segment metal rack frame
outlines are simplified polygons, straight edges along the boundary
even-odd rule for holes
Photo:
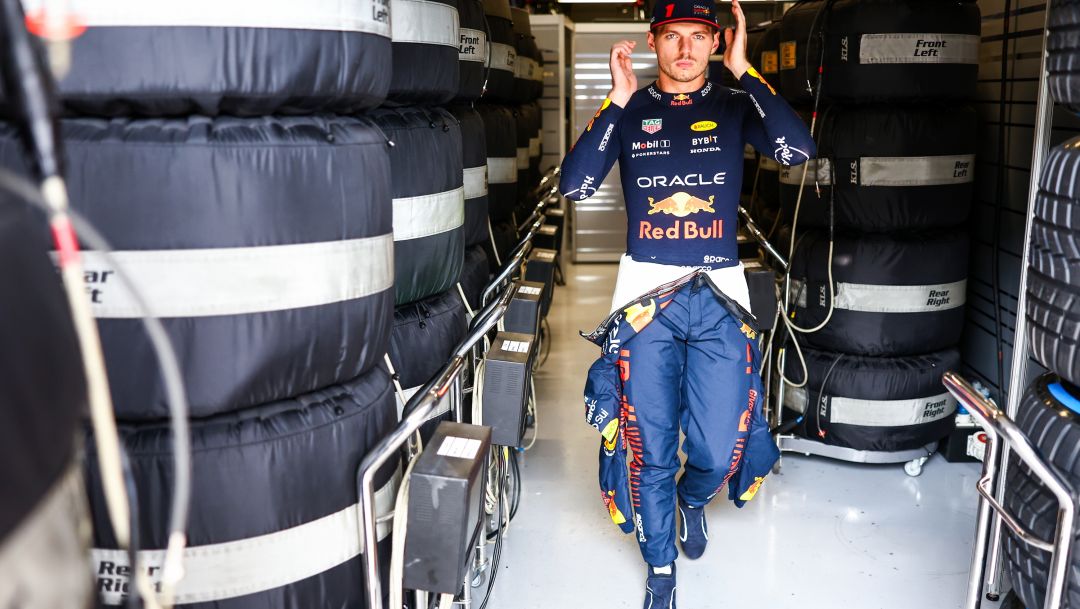
[[[983,474],[975,485],[979,494],[978,523],[983,531],[993,516],[997,526],[1004,522],[1025,544],[1051,553],[1052,558],[1048,572],[1049,580],[1043,609],[1060,609],[1064,602],[1064,593],[1073,539],[1072,533],[1076,512],[1075,493],[1070,484],[1059,476],[1039,453],[1030,440],[1008,415],[1000,410],[958,374],[954,372],[947,372],[944,377],[944,385],[976,419],[987,433],[987,450],[983,463]],[[1041,482],[1047,486],[1058,501],[1057,523],[1052,541],[1043,540],[1021,524],[1004,506],[1000,497],[1004,484],[1004,467],[999,472],[998,459],[1007,464],[1002,454],[1010,448]],[[972,609],[978,606],[988,542],[986,536],[977,536],[975,544],[968,597],[965,606]]]
[[[464,392],[462,385],[462,375],[480,343],[502,320],[516,291],[512,278],[515,272],[525,261],[531,249],[532,241],[544,220],[543,213],[549,197],[557,191],[558,167],[549,170],[539,182],[538,190],[543,190],[546,184],[553,182],[542,194],[522,230],[528,229],[513,250],[510,257],[484,291],[483,301],[484,306],[471,321],[468,335],[457,346],[452,357],[439,373],[416,393],[404,407],[402,419],[392,432],[385,437],[364,457],[357,471],[358,514],[360,538],[360,549],[363,559],[367,606],[372,609],[381,609],[383,605],[378,553],[378,518],[375,507],[374,477],[377,471],[406,445],[444,399],[449,400],[454,421],[463,422]],[[465,591],[470,589],[465,581]]]
[[[1014,342],[1010,368],[1010,379],[1005,412],[1001,411],[955,372],[946,373],[944,385],[976,419],[987,433],[987,450],[983,462],[983,475],[976,484],[980,497],[968,590],[964,608],[975,609],[980,606],[982,594],[985,590],[987,600],[996,601],[1000,597],[1003,566],[1002,543],[1003,525],[1009,527],[1025,544],[1052,553],[1044,609],[1059,609],[1063,603],[1076,510],[1075,493],[1071,486],[1053,471],[1028,438],[1013,422],[1019,410],[1028,369],[1029,345],[1027,326],[1027,278],[1034,204],[1039,192],[1039,181],[1048,151],[1053,117],[1047,70],[1047,42],[1052,0],[1048,0],[1046,6],[1037,97],[1035,130],[1021,263]],[[1053,541],[1040,539],[1021,525],[1004,506],[1004,494],[1008,477],[1010,450],[1028,466],[1036,477],[1053,492],[1059,503],[1056,532]]]

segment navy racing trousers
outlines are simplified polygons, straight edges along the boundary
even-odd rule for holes
[[[602,357],[591,367],[585,393],[587,421],[601,433],[600,482],[602,495],[613,521],[626,532],[635,532],[646,563],[660,568],[676,559],[676,493],[689,507],[703,507],[727,485],[730,499],[740,507],[754,496],[779,455],[762,412],[763,397],[756,329],[751,315],[716,289],[704,273],[694,273],[647,294],[613,314],[588,338],[602,347]],[[686,466],[678,485],[680,429],[685,435]]]

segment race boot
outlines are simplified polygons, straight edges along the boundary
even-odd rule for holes
[[[696,559],[702,556],[708,542],[708,537],[704,506],[694,508],[684,503],[680,496],[678,504],[682,524],[679,537],[683,555],[690,559]]]
[[[666,567],[658,568],[648,566],[648,574],[646,582],[646,592],[643,609],[676,609],[675,593],[676,589],[676,578],[675,563],[673,562]]]

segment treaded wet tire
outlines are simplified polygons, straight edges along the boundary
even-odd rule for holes
[[[1035,380],[1024,396],[1015,422],[1059,475],[1076,486],[1080,484],[1080,420],[1075,410],[1080,404],[1073,396],[1080,394],[1076,387],[1066,387],[1054,374],[1047,374]],[[1004,500],[1006,508],[1027,528],[1042,539],[1051,539],[1056,526],[1057,502],[1052,493],[1011,453]],[[1006,528],[1003,547],[1010,570],[1015,591],[1026,607],[1043,607],[1050,555],[1027,545]],[[1080,607],[1080,553],[1074,551],[1069,568],[1064,607]],[[1072,409],[1064,402],[1071,402]]]
[[[1051,95],[1055,101],[1068,105],[1073,111],[1080,111],[1080,45],[1080,0],[1057,0],[1053,3],[1049,18],[1047,48],[1049,57],[1047,65]]]
[[[1080,382],[1080,239],[1080,190],[1073,176],[1080,165],[1080,137],[1050,150],[1040,182],[1040,189],[1034,205],[1031,243],[1027,314],[1030,322],[1029,335],[1035,357],[1043,365],[1073,383]]]

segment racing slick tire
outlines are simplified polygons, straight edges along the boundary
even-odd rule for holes
[[[488,184],[489,214],[493,222],[509,220],[517,203],[518,178],[517,165],[518,152],[517,119],[509,107],[489,104],[478,104],[476,109],[483,119],[486,139],[488,160]]]
[[[392,17],[393,63],[391,82],[387,97],[388,105],[403,105],[414,104],[441,105],[453,99],[458,93],[460,82],[459,62],[460,38],[458,0],[390,0]]]
[[[463,151],[465,212],[463,230],[465,247],[479,244],[489,240],[487,226],[489,210],[487,147],[485,128],[482,116],[472,108],[466,105],[456,105],[447,109],[459,122],[462,135]]]
[[[810,347],[856,355],[879,356],[899,356],[933,352],[958,345],[963,326],[969,246],[966,232],[956,230],[918,233],[836,235],[832,259],[833,291],[828,288],[829,238],[825,232],[809,231],[800,238],[792,261],[791,293],[796,325],[807,329],[819,326],[831,312],[831,317],[820,331],[800,335]]]
[[[243,609],[366,606],[364,580],[356,575],[363,569],[358,526],[357,471],[364,456],[392,431],[397,421],[393,389],[385,366],[379,366],[354,380],[289,399],[191,423],[192,465],[191,497],[184,565],[186,576],[176,589],[176,605],[201,609]],[[148,567],[152,584],[160,582],[162,558],[169,541],[169,507],[174,487],[172,430],[166,421],[124,426],[120,428],[136,493],[133,503],[142,560]],[[104,606],[120,606],[129,588],[128,552],[119,548],[110,526],[91,437],[85,469],[94,532],[93,569]],[[399,459],[391,459],[375,473],[375,517],[384,517],[392,511],[400,473]],[[388,573],[391,523],[378,525],[381,573]]]
[[[448,291],[417,302],[396,307],[389,356],[404,393],[404,399],[408,400],[437,374],[448,363],[460,341],[465,337],[468,324],[465,305],[456,287]],[[426,442],[441,420],[449,420],[450,400],[441,400],[438,407],[421,429],[421,433]],[[399,401],[398,405],[399,413],[406,405]]]
[[[828,101],[848,102],[940,100],[959,101],[975,99],[978,74],[981,17],[979,7],[974,0],[943,2],[935,0],[804,0],[784,14],[779,46],[781,85],[784,96],[793,103],[804,104],[813,102],[811,87],[816,87],[822,56],[822,36],[824,41],[821,99]]]
[[[63,106],[73,114],[104,117],[210,115],[253,116],[320,112],[355,113],[381,105],[390,87],[392,61],[390,14],[386,0],[365,0],[349,3],[326,0],[292,2],[249,0],[161,0],[149,3],[124,0],[76,0],[71,6],[87,30],[71,41],[71,68],[57,84]],[[32,21],[46,4],[44,0],[27,0],[23,4]]]
[[[951,433],[957,402],[941,384],[944,372],[961,368],[960,352],[954,348],[922,355],[895,357],[867,357],[802,348],[807,370],[806,387],[787,387],[783,405],[791,416],[804,416],[803,422],[795,429],[798,434],[827,444],[868,451],[892,452],[916,449],[938,441]],[[798,359],[789,348],[785,376],[791,381],[802,382],[802,370]]]
[[[407,107],[394,109],[379,109],[369,114],[394,145],[390,150],[393,186],[395,303],[399,305],[420,300],[447,290],[457,283],[464,257],[464,223],[465,207],[462,133],[458,121],[448,112],[440,108]]]
[[[117,417],[129,421],[167,419],[170,413],[159,366],[141,319],[144,313],[117,275],[119,265],[163,324],[181,365],[192,417],[200,418],[287,398],[355,378],[380,361],[388,348],[393,295],[390,157],[385,137],[369,119],[327,116],[310,117],[146,119],[71,119],[62,123],[71,206],[97,227],[114,249],[112,261],[97,252],[83,252],[88,295],[98,324]],[[28,171],[21,142],[11,127],[0,128],[0,165]]]
[[[781,166],[779,175],[781,204],[788,218],[793,216],[801,184],[806,174],[799,211],[799,226],[828,227],[831,219],[835,226],[873,232],[958,226],[966,222],[974,195],[974,175],[978,120],[975,110],[968,106],[944,105],[867,105],[863,106],[832,106],[824,112],[819,125],[818,158],[796,167]]]

